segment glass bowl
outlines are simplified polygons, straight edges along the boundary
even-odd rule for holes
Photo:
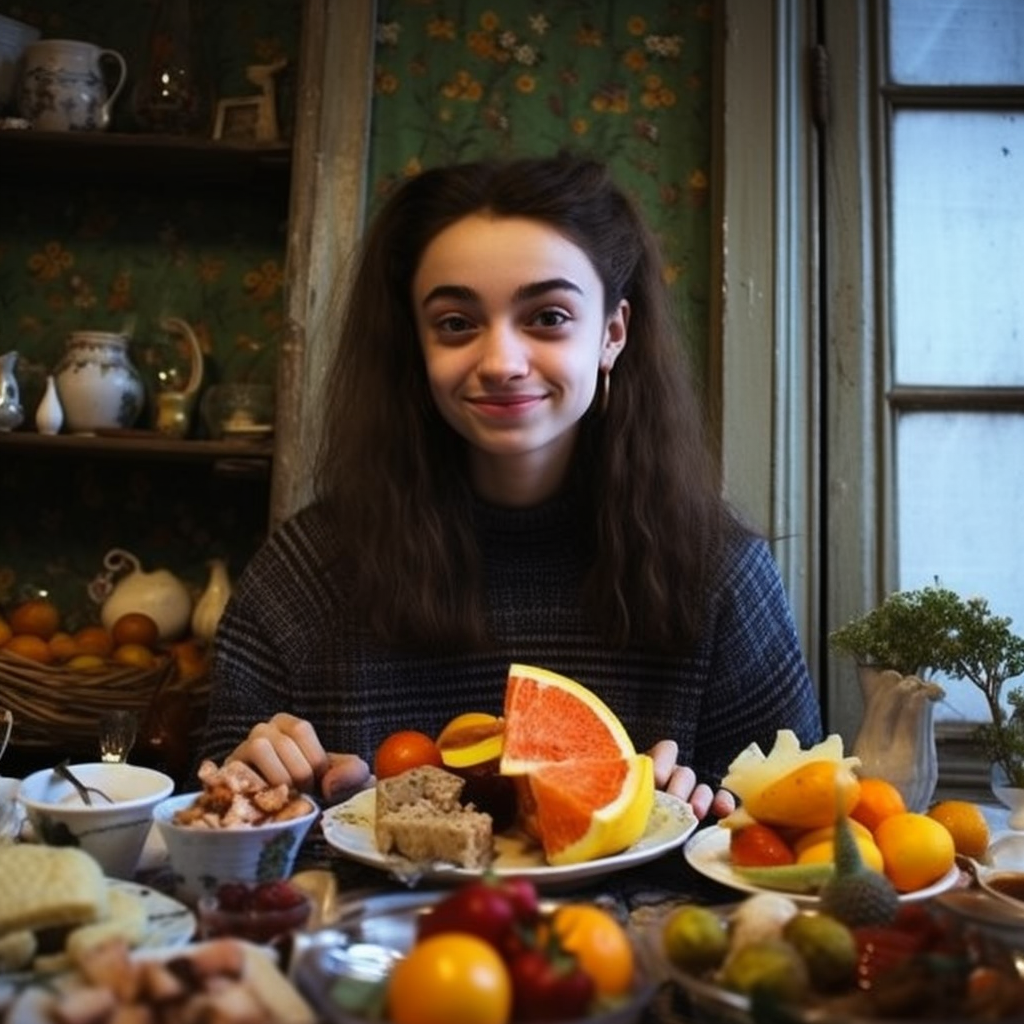
[[[200,411],[208,433],[214,439],[259,440],[270,436],[273,431],[275,408],[275,394],[273,385],[269,384],[239,382],[211,386],[204,395],[200,404]]]
[[[205,939],[230,936],[261,944],[267,944],[289,933],[302,929],[310,919],[313,907],[310,897],[298,887],[285,880],[258,883],[232,882],[222,883],[215,892],[203,894],[198,900],[196,909],[200,936]]]
[[[381,981],[415,942],[419,917],[448,892],[414,892],[383,895],[344,903],[338,916],[331,926],[312,933],[298,935],[291,963],[291,978],[326,1024],[386,1024],[387,1018],[379,1015],[363,1015],[342,1004],[335,994],[342,979],[353,979],[370,984]],[[632,992],[614,1004],[577,1021],[565,1020],[559,1024],[637,1024],[658,988],[643,943],[634,942],[637,970]],[[550,913],[558,905],[554,900],[541,900],[541,913]]]

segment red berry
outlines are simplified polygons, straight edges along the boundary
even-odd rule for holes
[[[245,883],[224,883],[216,890],[216,896],[221,909],[230,912],[242,912],[248,908],[250,901],[250,889]]]
[[[303,894],[297,887],[285,880],[261,883],[255,888],[252,899],[252,907],[257,910],[272,911],[286,910],[301,904],[305,898]]]

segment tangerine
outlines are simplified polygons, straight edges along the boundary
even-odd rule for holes
[[[120,646],[126,644],[139,644],[151,648],[155,647],[159,640],[159,626],[149,615],[139,612],[130,612],[122,615],[114,622],[111,628],[111,633],[115,645]]]
[[[77,653],[85,655],[94,655],[103,658],[107,657],[113,652],[115,645],[114,640],[110,632],[102,626],[87,626],[78,630],[73,636]]]
[[[58,630],[60,623],[60,614],[55,604],[46,598],[34,598],[23,602],[14,608],[9,614],[9,625],[13,633],[30,635],[49,640]]]
[[[898,891],[906,893],[921,889],[939,880],[953,867],[955,860],[955,845],[949,830],[940,822],[924,814],[913,812],[905,812],[889,816],[880,823],[874,834],[875,843],[882,853],[885,873]]]
[[[977,805],[968,801],[950,799],[937,803],[927,811],[928,816],[943,824],[952,835],[956,853],[979,860],[984,858],[988,848],[990,839],[989,827],[985,816]]]
[[[590,904],[572,903],[560,906],[555,912],[552,921],[552,929],[559,939],[563,949],[575,955],[584,971],[592,977],[599,995],[613,998],[624,995],[632,989],[635,966],[633,950],[628,935],[615,918],[605,910]]]
[[[32,634],[19,634],[13,635],[2,647],[5,651],[42,664],[51,664],[54,659],[46,640]]]
[[[74,638],[68,632],[58,631],[48,641],[49,648],[54,660],[59,663],[68,661],[80,652]]]
[[[442,753],[433,739],[425,733],[413,730],[402,730],[388,736],[377,749],[374,759],[374,773],[378,779],[390,778],[412,768],[427,765],[443,767]]]
[[[903,796],[893,784],[884,779],[876,777],[868,777],[860,779],[860,795],[849,816],[864,825],[873,832],[884,819],[894,814],[907,812]]]
[[[121,645],[115,648],[111,655],[111,660],[117,664],[145,670],[153,668],[157,662],[157,657],[151,649],[140,644],[130,643]]]
[[[66,668],[73,671],[91,674],[97,674],[105,670],[108,664],[105,658],[101,655],[90,653],[83,653],[74,655],[66,664]]]

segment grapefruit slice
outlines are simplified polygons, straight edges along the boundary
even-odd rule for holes
[[[634,746],[621,722],[604,702],[580,683],[544,669],[514,663],[509,669],[504,706],[505,731],[500,770],[503,775],[520,775],[530,772],[537,764],[574,759],[628,758],[635,754]]]
[[[503,717],[505,725],[500,773],[515,778],[520,826],[540,843],[549,865],[573,864],[616,854],[634,844],[645,831],[654,803],[653,761],[646,755],[638,755],[624,726],[606,704],[582,684],[547,670],[515,663],[509,669]]]
[[[579,863],[615,854],[633,845],[644,833],[652,810],[654,798],[653,763],[649,755],[634,755],[628,757],[610,758],[579,758],[536,765],[528,777],[532,803],[533,821],[548,863],[555,866]]]

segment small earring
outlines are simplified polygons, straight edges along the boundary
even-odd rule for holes
[[[606,368],[602,370],[602,390],[599,402],[599,411],[603,416],[607,411],[609,402],[610,388],[610,378],[611,370]]]

